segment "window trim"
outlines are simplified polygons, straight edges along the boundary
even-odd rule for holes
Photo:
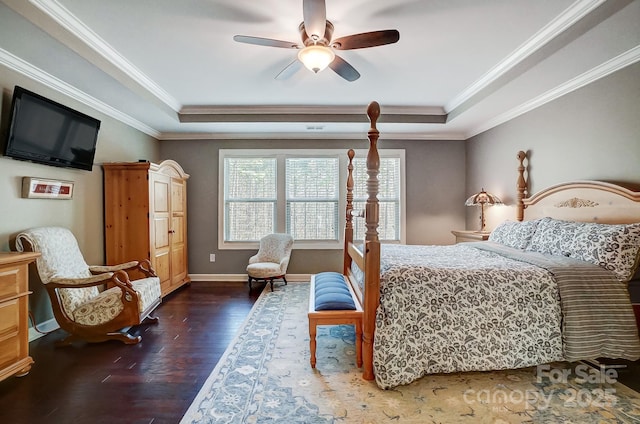
[[[345,149],[219,149],[218,185],[218,250],[256,250],[259,246],[259,242],[237,242],[224,240],[225,228],[224,224],[225,212],[225,173],[224,162],[226,157],[267,158],[275,157],[277,161],[276,170],[276,231],[286,231],[286,215],[285,176],[284,161],[286,157],[337,157],[339,173],[338,226],[338,240],[332,241],[295,241],[295,249],[334,250],[343,249],[344,243],[344,228],[346,224],[346,186],[348,158]],[[399,206],[400,232],[400,241],[387,243],[406,244],[406,182],[405,149],[378,149],[380,157],[394,157],[400,159],[400,202]],[[354,149],[358,158],[366,157],[367,149]]]

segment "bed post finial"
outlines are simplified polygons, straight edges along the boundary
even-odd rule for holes
[[[524,175],[525,168],[523,163],[527,156],[524,151],[519,151],[517,154],[517,158],[519,162],[518,170],[517,189],[517,221],[523,221],[524,217],[524,208],[525,208],[523,200],[527,194],[527,184]]]
[[[377,123],[377,121],[380,115],[380,107],[378,102],[374,101],[372,101],[369,105],[367,109],[367,114],[371,123],[371,128],[375,130]]]

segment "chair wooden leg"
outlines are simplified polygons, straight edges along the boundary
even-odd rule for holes
[[[269,280],[271,291],[272,293],[273,291],[273,280],[275,279],[271,278]]]
[[[159,318],[155,316],[148,315],[142,322],[142,324],[158,324],[159,320]]]
[[[135,344],[139,343],[142,339],[142,337],[140,336],[133,336],[130,334],[126,332],[116,332],[114,333],[108,333],[107,336],[107,340],[111,339],[120,341],[126,344]]]
[[[284,275],[282,278],[284,281],[285,285],[287,285],[287,281]]]

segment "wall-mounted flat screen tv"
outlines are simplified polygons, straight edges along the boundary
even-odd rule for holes
[[[91,171],[94,159],[98,133],[100,126],[100,121],[85,114],[58,103],[16,85],[13,95],[10,121],[5,152],[5,156],[54,166],[74,168]]]

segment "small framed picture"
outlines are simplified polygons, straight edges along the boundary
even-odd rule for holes
[[[62,199],[71,199],[73,195],[74,182],[69,181],[45,179],[34,177],[23,177],[22,182],[22,198],[29,198]]]

